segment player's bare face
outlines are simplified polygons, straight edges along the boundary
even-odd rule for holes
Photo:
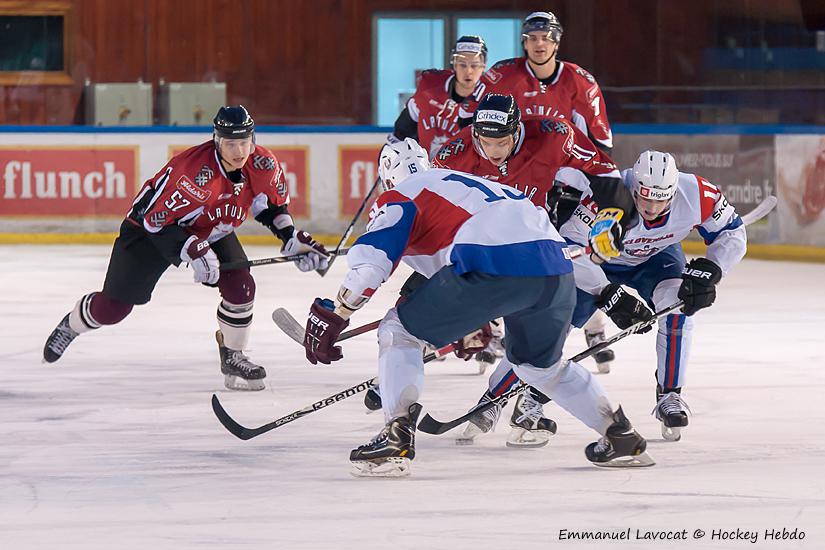
[[[227,170],[232,171],[242,168],[251,154],[254,147],[253,141],[251,137],[240,139],[233,139],[223,138],[219,139],[219,154]]]
[[[657,219],[667,212],[670,207],[671,200],[652,200],[641,197],[637,194],[634,194],[634,199],[636,207],[641,217],[647,221],[652,221]]]
[[[456,77],[456,92],[463,97],[471,95],[475,88],[485,69],[485,63],[482,57],[478,55],[462,54],[456,54],[453,58],[453,67]]]
[[[528,60],[537,65],[544,65],[554,57],[557,51],[558,43],[553,41],[546,32],[538,31],[533,31],[523,36],[523,46],[527,54]]]
[[[482,136],[477,137],[479,144],[487,157],[494,165],[499,166],[507,160],[515,145],[515,136],[512,135],[499,138],[486,137]]]

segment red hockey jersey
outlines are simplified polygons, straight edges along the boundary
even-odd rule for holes
[[[498,62],[484,74],[480,81],[487,85],[486,93],[512,94],[515,98],[524,119],[552,117],[558,117],[570,120],[580,129],[586,132],[603,147],[613,148],[612,133],[606,114],[603,96],[597,82],[591,74],[573,63],[558,61],[559,67],[553,80],[548,84],[544,84],[535,76],[525,57],[519,57]]]
[[[277,160],[269,150],[257,145],[241,171],[242,175],[239,183],[232,183],[218,158],[215,146],[211,140],[176,155],[151,179],[145,182],[137,196],[127,217],[134,223],[141,226],[149,233],[157,233],[164,227],[175,224],[186,228],[188,232],[213,242],[230,233],[246,219],[251,208],[253,217],[268,207],[269,203],[276,206],[289,203],[288,191],[283,172]]]
[[[460,131],[458,123],[459,118],[470,119],[478,103],[485,94],[485,84],[480,80],[472,94],[459,104],[451,98],[451,87],[456,74],[451,70],[432,69],[421,73],[415,94],[408,101],[407,108],[411,118],[417,123],[418,140],[422,147],[429,152],[431,158],[440,149],[443,144]]]
[[[586,135],[567,120],[561,118],[523,121],[514,152],[502,166],[495,166],[472,144],[472,127],[466,128],[439,151],[433,161],[433,166],[461,171],[486,178],[518,189],[537,206],[544,207],[547,194],[553,186],[556,174],[562,167],[568,167],[596,176],[619,177],[618,169],[611,159],[594,145]]]

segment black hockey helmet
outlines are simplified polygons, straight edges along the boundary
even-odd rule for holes
[[[242,105],[235,106],[224,106],[220,108],[213,121],[214,132],[216,137],[235,139],[240,139],[249,137],[253,135],[255,127],[254,121],[246,108]]]
[[[480,36],[474,35],[466,35],[459,38],[454,45],[451,54],[451,60],[454,60],[456,55],[461,54],[478,55],[486,62],[488,50],[485,42]]]
[[[560,42],[563,32],[563,27],[555,15],[551,12],[533,12],[524,19],[522,26],[522,35],[526,38],[529,32],[538,31],[546,32],[550,39],[557,43]]]
[[[473,130],[476,135],[485,137],[498,138],[516,134],[521,120],[520,111],[512,95],[487,94],[479,103],[474,113],[472,122]]]

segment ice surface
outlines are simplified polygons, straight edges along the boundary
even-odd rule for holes
[[[254,268],[258,289],[250,356],[268,368],[267,390],[253,394],[224,391],[214,336],[217,291],[192,283],[189,271],[171,269],[161,281],[150,304],[136,309],[122,324],[80,336],[58,364],[44,365],[39,362],[45,337],[84,292],[100,289],[108,259],[108,247],[44,247],[0,246],[0,303],[3,315],[0,352],[4,383],[0,388],[0,549],[177,548],[400,548],[611,548],[609,543],[559,541],[560,530],[631,530],[631,540],[615,543],[616,548],[735,548],[744,542],[710,540],[712,529],[759,531],[759,544],[747,546],[825,548],[825,480],[821,466],[825,445],[825,289],[825,266],[745,260],[722,284],[716,306],[699,314],[685,396],[694,413],[680,443],[663,443],[654,417],[654,334],[631,336],[617,345],[613,373],[598,377],[647,439],[656,467],[638,470],[602,470],[584,459],[583,447],[596,436],[553,404],[545,409],[559,424],[559,434],[542,450],[505,448],[506,423],[471,447],[456,447],[452,432],[439,437],[420,434],[411,478],[399,480],[353,479],[349,474],[348,451],[372,437],[384,422],[380,414],[365,415],[360,394],[248,442],[237,440],[221,427],[210,410],[210,395],[217,391],[228,412],[245,425],[259,425],[375,375],[377,346],[371,333],[345,343],[345,360],[330,367],[307,364],[302,349],[276,329],[269,314],[280,305],[302,319],[315,296],[333,296],[346,268],[343,260],[323,279],[285,264]],[[438,418],[451,419],[476,401],[486,384],[473,365],[453,358],[427,367],[425,409]],[[394,301],[405,273],[398,273],[353,320],[353,327],[379,318]],[[706,538],[666,544],[634,539],[636,531],[687,530],[689,538],[701,527]],[[805,541],[763,542],[765,528],[804,529]],[[574,332],[565,349],[569,356],[585,348],[583,335]],[[275,255],[274,248],[249,247],[250,258]]]

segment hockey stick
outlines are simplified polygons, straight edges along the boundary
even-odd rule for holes
[[[231,417],[222,406],[216,394],[213,394],[211,402],[214,413],[220,422],[227,430],[238,438],[244,440],[248,440],[275,429],[286,424],[357,394],[375,386],[377,379],[375,377],[355,385],[275,420],[271,422],[255,428],[246,427],[240,424]],[[426,355],[423,360],[425,364],[453,351],[455,344],[449,344]]]
[[[285,308],[276,308],[272,314],[272,318],[276,325],[288,336],[296,342],[303,345],[304,331],[304,327]],[[368,332],[377,328],[382,320],[378,320],[342,333],[337,340],[339,342]],[[589,247],[583,247],[570,249],[569,258],[574,259],[590,251]]]
[[[304,257],[306,254],[296,254],[298,255],[271,257],[252,260],[245,260],[234,262],[230,262],[220,265],[220,270],[223,271],[266,265],[294,262]],[[350,248],[345,248],[331,254],[330,264],[335,255],[346,255]]]
[[[366,195],[364,199],[352,220],[332,254],[332,256],[326,268],[322,269],[316,270],[320,276],[324,277],[331,267],[341,248],[346,242],[350,236],[357,222],[364,210],[370,198],[380,183],[380,177],[377,177],[372,187]]]
[[[272,318],[275,323],[286,335],[299,344],[303,345],[304,339],[305,329],[285,308],[278,308],[272,312]],[[335,342],[340,342],[359,335],[368,332],[377,328],[382,320],[377,320],[362,326],[343,332]]]
[[[524,392],[529,386],[519,382],[510,389],[489,401],[478,404],[465,414],[451,421],[441,422],[426,414],[419,423],[417,429],[425,433],[440,435],[464,423],[476,414],[485,412],[491,408]],[[654,325],[661,318],[682,307],[684,302],[680,301],[658,312],[649,320],[640,322],[591,347],[567,360],[567,362],[577,362],[599,352],[627,336]]]
[[[482,413],[496,405],[522,393],[528,386],[520,382],[506,392],[487,402],[479,404],[464,415],[451,421],[441,422],[426,414],[418,424],[418,429],[423,432],[438,435],[442,434],[464,423],[472,416],[477,413]],[[652,325],[661,318],[682,307],[684,301],[680,301],[656,313],[650,320],[638,323],[620,332],[608,339],[572,357],[569,361],[577,362],[601,351],[627,336]],[[776,196],[768,196],[746,215],[740,216],[744,225],[750,225],[764,217],[773,210],[777,203]],[[576,256],[580,255],[585,251],[584,247],[573,251]]]
[[[773,210],[777,203],[777,198],[774,196],[768,196],[748,213],[742,216],[741,219],[744,225],[748,225],[752,224],[765,216]]]

